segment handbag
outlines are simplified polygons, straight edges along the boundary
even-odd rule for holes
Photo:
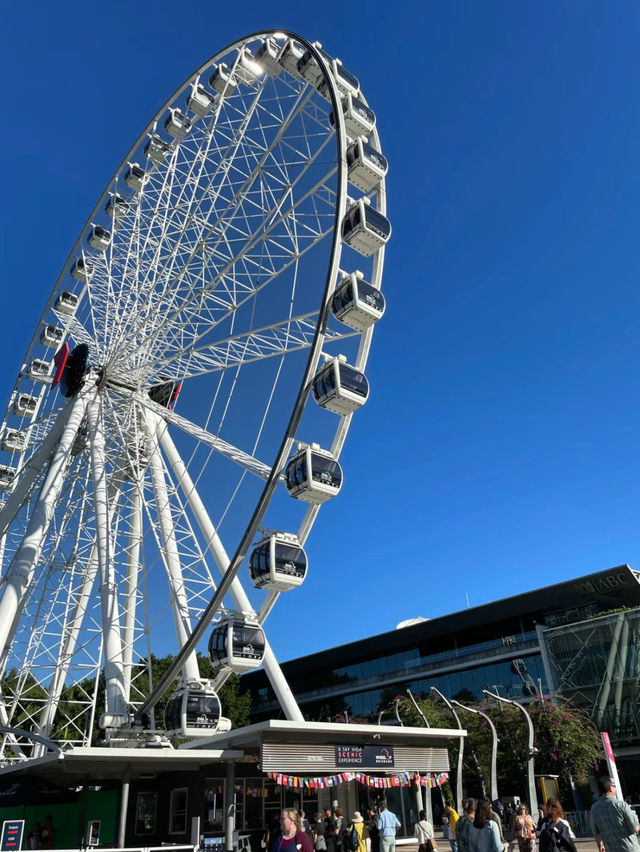
[[[316,852],[326,852],[327,848],[326,841],[324,835],[318,834],[315,841],[315,848]]]

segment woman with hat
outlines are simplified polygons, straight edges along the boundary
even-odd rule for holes
[[[346,852],[371,852],[371,841],[368,827],[364,823],[363,817],[359,811],[355,811],[346,836]]]

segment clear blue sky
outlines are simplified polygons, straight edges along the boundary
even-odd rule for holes
[[[322,510],[308,546],[313,569],[303,588],[282,599],[268,621],[269,637],[281,659],[389,629],[411,615],[436,616],[473,605],[625,562],[640,568],[638,477],[639,458],[640,176],[640,6],[633,2],[503,2],[323,3],[265,2],[37,3],[6,4],[2,16],[3,201],[1,258],[4,352],[0,394],[6,398],[37,319],[67,253],[104,185],[147,120],[196,67],[230,41],[263,27],[286,27],[321,43],[358,76],[377,115],[384,151],[389,160],[389,215],[395,231],[387,252],[384,286],[389,308],[376,333],[369,370],[373,396],[355,420],[343,458],[346,480],[340,497]]]

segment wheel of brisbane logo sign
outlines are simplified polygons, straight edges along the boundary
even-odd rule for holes
[[[382,745],[370,746],[348,745],[336,745],[335,749],[336,767],[358,767],[362,768],[389,767],[394,767],[394,752],[392,746]]]

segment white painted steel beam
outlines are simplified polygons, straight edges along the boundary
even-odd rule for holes
[[[162,459],[153,422],[149,422],[145,419],[147,425],[150,448],[149,465],[156,505],[156,510],[162,543],[161,556],[165,566],[170,590],[178,648],[183,647],[192,631],[187,599],[175,533],[175,526],[172,516]],[[188,680],[196,680],[200,678],[195,649],[186,659],[183,668],[184,677]]]
[[[106,705],[103,720],[105,728],[117,727],[128,721],[128,709],[125,698],[122,647],[117,591],[113,561],[111,534],[111,521],[107,480],[105,442],[100,399],[94,399],[88,407],[88,425],[96,522],[96,540],[100,586]]]
[[[230,560],[183,461],[170,435],[167,426],[158,419],[155,424],[160,443],[177,481],[193,513],[195,519],[204,537],[221,574],[224,575],[230,564]],[[265,635],[265,650],[263,666],[284,713],[289,721],[304,721],[304,717],[284,676],[273,651]],[[237,609],[241,611],[251,611],[253,608],[240,580],[235,576],[230,587],[230,593]]]
[[[90,398],[96,394],[95,387],[89,386],[76,397],[73,401],[57,447],[55,451],[39,495],[35,502],[25,535],[16,552],[4,579],[4,587],[0,603],[0,674],[4,671],[12,637],[32,579],[36,564],[39,558],[46,533],[47,533],[64,480],[64,472],[74,439],[81,424]]]

